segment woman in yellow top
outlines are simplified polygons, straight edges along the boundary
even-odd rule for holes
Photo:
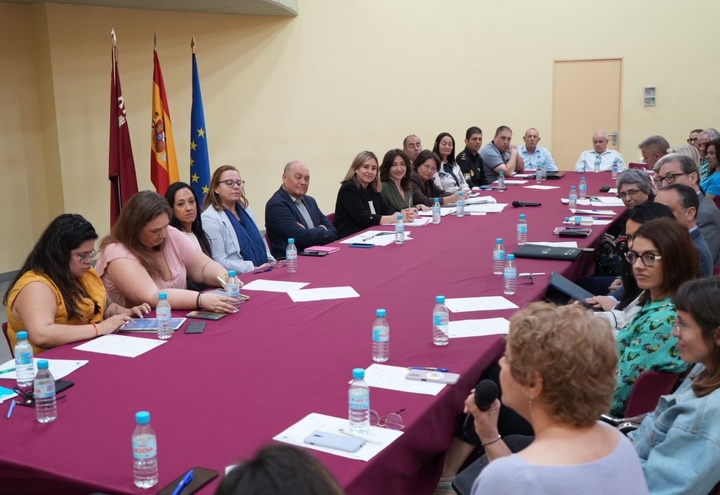
[[[91,224],[78,214],[63,214],[51,222],[35,245],[3,299],[8,319],[8,334],[11,346],[15,345],[17,331],[26,330],[35,354],[54,347],[111,333],[132,320],[132,314],[141,317],[152,309],[145,303],[128,309],[109,301],[104,285],[92,266],[92,260],[96,253],[94,245],[98,236]]]

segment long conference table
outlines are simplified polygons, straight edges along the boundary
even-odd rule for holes
[[[11,419],[0,418],[0,492],[10,494],[131,494],[148,493],[133,487],[131,443],[135,411],[150,410],[158,441],[160,481],[151,494],[194,466],[218,469],[222,475],[199,492],[213,494],[226,467],[250,457],[273,437],[312,412],[347,418],[347,391],[352,369],[371,365],[371,328],[376,308],[386,308],[391,331],[389,365],[446,367],[461,375],[458,384],[445,387],[436,397],[375,388],[371,389],[371,407],[383,415],[403,409],[404,434],[367,463],[312,450],[332,471],[349,495],[432,494],[440,474],[443,454],[449,446],[466,397],[485,369],[494,364],[504,350],[503,336],[457,338],[444,347],[433,346],[431,316],[436,294],[447,298],[502,295],[502,277],[492,275],[492,252],[496,237],[503,237],[508,254],[516,249],[516,225],[519,212],[527,214],[529,241],[560,241],[552,232],[571,213],[560,201],[579,180],[579,174],[570,171],[562,179],[542,182],[553,190],[527,189],[536,182],[508,186],[507,192],[487,191],[502,204],[517,200],[542,202],[542,207],[506,208],[502,214],[442,218],[441,224],[409,228],[412,239],[402,244],[358,250],[336,242],[341,250],[323,258],[300,257],[298,273],[291,275],[284,269],[241,277],[245,283],[257,279],[310,282],[307,288],[352,286],[361,297],[294,304],[286,293],[244,292],[251,297],[236,314],[208,324],[204,334],[189,335],[180,330],[166,344],[135,358],[83,352],[71,344],[44,352],[42,358],[89,359],[89,363],[67,377],[76,383],[58,403],[58,419],[50,424],[37,424],[34,410],[17,406]],[[531,285],[518,285],[517,294],[506,297],[520,307],[542,298],[553,270],[575,279],[587,271],[592,255],[584,252],[576,262],[518,259],[519,272],[542,272]],[[450,313],[451,320],[512,316],[514,310]],[[597,195],[600,185],[615,185],[609,173],[586,174],[589,194]],[[580,247],[591,246],[607,228],[597,225],[589,238],[577,239]],[[378,226],[372,230],[392,230],[393,226]]]

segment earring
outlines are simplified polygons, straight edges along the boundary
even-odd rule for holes
[[[529,405],[529,409],[531,413],[532,411],[532,407],[533,399],[531,395],[529,394],[528,393]]]

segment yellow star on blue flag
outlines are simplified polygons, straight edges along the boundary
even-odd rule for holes
[[[192,107],[191,112],[190,159],[191,169],[190,171],[191,179],[190,183],[201,204],[203,204],[205,197],[209,190],[210,174],[210,167],[203,104],[196,57],[195,52],[192,55]]]

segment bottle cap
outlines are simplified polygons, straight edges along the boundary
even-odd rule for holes
[[[574,186],[571,186],[571,190],[576,190],[576,186],[572,185]]]
[[[402,214],[398,214],[397,216],[397,220],[403,220],[403,216]]]
[[[503,239],[501,238],[496,238],[496,243],[500,243],[500,245],[503,241]]]
[[[443,304],[445,303],[445,296],[439,295],[437,296],[436,297],[436,303]]]
[[[37,365],[38,369],[48,369],[49,364],[47,360],[41,359],[42,360],[38,360]]]
[[[167,293],[165,292],[160,292],[158,295],[159,300],[167,300]]]
[[[236,275],[237,275],[235,270],[229,270],[228,272],[228,276],[231,277],[236,277]]]
[[[519,217],[522,221],[523,220],[526,218],[526,215],[524,214],[520,214]]]
[[[464,193],[461,191],[459,191],[458,194],[459,197],[464,197]]]
[[[385,317],[386,315],[386,310],[384,309],[377,309],[376,312],[376,316],[379,317]]]
[[[569,217],[565,217],[565,223],[569,223],[570,220]]]
[[[581,177],[581,180],[584,181],[587,179],[585,177]]]
[[[515,258],[514,254],[508,254],[507,256],[507,260],[510,261],[514,260]]]
[[[353,379],[364,379],[365,374],[365,370],[361,368],[355,368],[352,373],[353,375]]]
[[[294,244],[295,240],[294,238],[289,238],[288,240],[288,244]]]
[[[18,341],[19,340],[26,339],[28,338],[28,334],[27,331],[19,331],[17,334]]]
[[[150,421],[150,413],[147,411],[138,411],[135,416],[137,425],[138,424],[142,424],[140,425],[148,424]]]
[[[439,202],[439,197],[435,197],[434,200],[434,202]]]

